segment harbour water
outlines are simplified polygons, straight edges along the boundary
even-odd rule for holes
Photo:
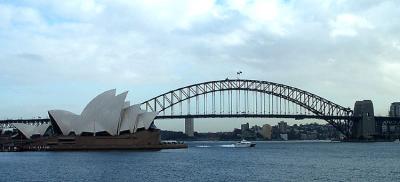
[[[134,151],[64,152],[6,152],[0,153],[0,181],[398,181],[400,177],[400,144],[394,143],[336,143],[316,141],[304,141],[290,142],[258,142],[255,148],[234,148],[231,142],[189,142],[189,149],[151,151]]]

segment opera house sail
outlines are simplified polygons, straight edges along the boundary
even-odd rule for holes
[[[98,134],[116,136],[127,131],[130,133],[134,133],[137,129],[142,128],[148,130],[158,113],[150,112],[150,113],[140,109],[140,105],[134,105],[130,106],[129,102],[125,102],[127,91],[116,96],[116,90],[114,89],[102,93],[89,102],[80,115],[78,115],[68,111],[58,110],[50,110],[48,113],[55,131],[60,134],[65,135],[86,135],[91,134],[95,135]]]
[[[150,149],[177,148],[188,147],[184,144],[170,145],[162,144],[160,140],[160,133],[154,124],[154,120],[157,116],[157,112],[148,112],[140,108],[140,104],[130,105],[130,101],[125,101],[128,92],[124,92],[120,94],[116,95],[116,89],[112,89],[101,93],[89,102],[80,114],[76,114],[69,111],[61,110],[53,110],[47,111],[51,122],[38,125],[34,125],[19,123],[13,123],[14,127],[20,132],[19,138],[23,137],[28,142],[21,146],[25,150],[33,149],[56,150],[92,150],[125,149]]]
[[[17,128],[26,138],[30,138],[39,136],[43,136],[48,129],[50,125],[49,123],[45,123],[40,125],[33,125],[21,123],[13,123],[13,126]]]

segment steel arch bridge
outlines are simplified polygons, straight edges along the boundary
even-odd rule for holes
[[[141,108],[149,111],[160,112],[156,119],[192,118],[251,117],[286,118],[303,119],[308,118],[321,119],[325,120],[345,135],[349,137],[351,133],[352,120],[354,120],[353,111],[349,108],[344,107],[312,93],[290,86],[266,81],[235,79],[220,80],[205,82],[182,87],[165,93],[141,103]]]

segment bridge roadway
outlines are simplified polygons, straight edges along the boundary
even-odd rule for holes
[[[14,119],[0,120],[0,124],[4,124],[19,123],[26,123],[37,124],[50,122],[50,119],[46,118],[42,119]]]
[[[195,118],[284,118],[300,120],[303,119],[321,119],[325,120],[328,119],[332,119],[351,120],[358,119],[357,117],[349,116],[329,116],[307,115],[294,115],[272,114],[197,114],[195,115],[161,115],[156,117],[156,119],[174,119]],[[22,123],[30,123],[34,124],[50,122],[50,119],[46,118],[44,119],[16,119],[0,120],[0,124]],[[396,118],[391,118],[392,120]]]
[[[330,116],[308,115],[292,115],[270,114],[197,114],[195,115],[165,115],[157,116],[156,119],[173,119],[196,118],[283,118],[300,120],[305,119],[311,119],[332,120],[357,120],[361,117],[347,116]],[[43,119],[16,119],[0,120],[0,124],[22,123],[26,123],[37,124],[50,122],[51,119],[45,118]],[[400,125],[400,117],[375,116],[376,122],[381,123],[385,122],[391,125]]]
[[[329,119],[332,120],[336,119],[345,120],[351,120],[358,119],[358,117],[346,116],[330,116],[310,115],[294,115],[274,114],[197,114],[195,115],[165,115],[157,116],[156,119],[174,119],[195,118],[284,118],[300,120],[305,119],[321,119],[325,120]]]

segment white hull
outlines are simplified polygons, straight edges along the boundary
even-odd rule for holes
[[[251,147],[255,147],[255,143],[250,142],[243,140],[234,144],[234,147],[241,148]]]
[[[251,147],[251,144],[234,144],[235,147],[240,148]]]

